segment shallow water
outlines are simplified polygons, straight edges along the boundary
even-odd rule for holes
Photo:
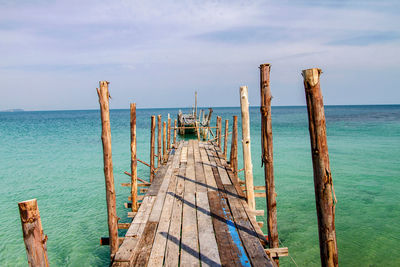
[[[48,247],[49,260],[52,266],[108,266],[109,248],[99,246],[99,238],[107,235],[107,224],[102,155],[100,118],[99,111],[61,111],[0,113],[0,210],[2,215],[0,221],[0,266],[26,266],[26,255],[22,237],[17,202],[37,197],[45,233],[49,236]],[[400,212],[399,205],[400,183],[400,105],[392,106],[326,106],[327,130],[331,167],[337,199],[336,221],[340,266],[400,266]],[[278,232],[283,245],[289,247],[290,254],[299,266],[319,266],[319,248],[307,116],[305,107],[273,107],[274,161],[278,209]],[[124,205],[130,190],[118,185],[122,182],[129,182],[129,177],[124,174],[130,167],[129,110],[111,110],[111,119],[114,172],[117,194],[117,212],[123,222],[128,222]],[[150,115],[162,114],[164,119],[169,112],[174,119],[178,109],[145,109],[137,111],[138,158],[149,161]],[[261,167],[260,126],[259,108],[251,108],[251,129],[252,155],[256,185],[263,185],[263,171]],[[231,120],[232,115],[240,115],[240,108],[214,108],[213,125],[216,115]],[[149,170],[146,166],[138,164],[139,177],[148,177]],[[281,259],[281,266],[294,266],[290,257]],[[257,209],[265,209],[265,201],[257,199]],[[242,167],[241,151],[239,147],[239,167]]]

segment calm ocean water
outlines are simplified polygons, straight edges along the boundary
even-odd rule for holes
[[[109,248],[99,246],[99,238],[107,235],[107,223],[102,156],[100,116],[99,111],[61,111],[0,113],[0,266],[27,266],[27,261],[22,237],[17,202],[34,198],[38,200],[44,231],[48,236],[48,253],[51,266],[108,266]],[[400,266],[400,105],[390,106],[330,106],[326,108],[328,142],[333,179],[338,202],[336,208],[336,224],[340,266]],[[289,247],[290,253],[299,266],[319,266],[319,248],[307,116],[305,107],[273,107],[274,160],[278,210],[278,232],[283,245]],[[111,119],[114,172],[117,194],[117,212],[123,222],[128,222],[123,204],[129,195],[129,188],[123,188],[118,184],[129,181],[129,177],[122,173],[130,168],[129,110],[111,110]],[[149,138],[150,115],[162,114],[164,119],[169,112],[173,119],[179,109],[144,109],[137,112],[138,157],[147,161],[149,157]],[[252,155],[256,185],[263,185],[263,172],[261,168],[260,127],[259,108],[251,108]],[[213,118],[218,115],[231,120],[233,115],[240,115],[240,108],[215,108]],[[148,177],[148,168],[139,163],[139,177]],[[281,259],[281,266],[295,266],[289,257]],[[265,208],[265,202],[260,199],[256,202],[258,210]],[[239,167],[243,166],[239,157]]]

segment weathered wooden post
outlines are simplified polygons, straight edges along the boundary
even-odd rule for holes
[[[110,126],[109,101],[110,93],[109,95],[108,86],[109,82],[105,81],[100,81],[100,89],[97,88],[97,92],[99,97],[102,125],[102,136],[101,136],[103,147],[103,152],[104,170],[106,191],[106,195],[108,218],[110,253],[111,258],[113,258],[118,249],[118,218],[116,212],[116,199],[114,181],[112,159],[111,134]]]
[[[158,140],[157,145],[158,143],[157,158],[158,158],[157,163],[157,167],[161,167],[160,166],[162,162],[161,147],[162,140],[161,142],[162,135],[161,137],[161,115],[159,115],[157,116],[157,120]]]
[[[175,149],[177,147],[176,144],[177,127],[177,121],[175,118],[174,123],[174,128],[173,141]]]
[[[200,140],[200,131],[199,122],[196,121],[195,123],[196,129],[195,129],[197,134],[197,138],[199,142]]]
[[[318,220],[321,266],[338,266],[338,255],[335,228],[335,204],[331,195],[334,194],[332,178],[330,169],[328,149],[327,143],[325,117],[324,112],[323,99],[320,87],[320,79],[321,69],[315,68],[302,71],[304,82],[305,94],[306,98],[309,122],[309,128],[314,177],[316,207]]]
[[[138,210],[137,193],[137,152],[136,131],[136,103],[131,103],[130,106],[130,115],[131,137],[131,195],[132,203],[131,208],[134,213]]]
[[[262,64],[260,67],[260,84],[261,106],[260,110],[261,114],[261,133],[262,155],[262,163],[264,166],[264,171],[266,190],[267,216],[268,227],[269,247],[272,248],[279,248],[279,243],[277,227],[277,216],[276,197],[274,177],[273,166],[273,143],[271,113],[271,105],[270,76],[270,64]],[[279,266],[279,260],[277,257],[275,260]]]
[[[23,235],[28,261],[28,265],[31,267],[48,267],[49,265],[47,253],[47,246],[46,248],[47,236],[43,232],[40,215],[36,199],[26,201],[18,203]]]
[[[249,206],[252,210],[255,210],[255,199],[254,192],[253,175],[251,155],[250,136],[250,124],[249,111],[248,94],[248,90],[247,86],[240,86],[240,102],[241,106],[242,126],[242,136],[243,154],[245,177],[245,181],[247,198],[247,202]]]
[[[237,180],[238,178],[238,152],[237,141],[238,137],[237,120],[237,116],[233,116],[233,120],[232,137],[231,142],[230,161],[230,165],[232,169],[232,171]]]
[[[221,134],[222,130],[221,132],[222,124],[222,118],[219,116],[217,116],[217,130],[216,128],[217,134],[217,143],[219,148],[221,148],[221,144],[222,136]]]
[[[155,122],[155,117],[153,114],[151,117],[151,131],[150,150],[150,182],[152,182],[154,178],[155,170],[154,166],[155,162]]]
[[[172,118],[168,117],[168,121],[167,134],[167,151],[169,151],[171,147],[170,143],[171,145],[171,119]]]
[[[228,136],[229,124],[229,120],[225,120],[225,128],[224,143],[224,147],[223,151],[225,159],[227,158],[227,152]]]
[[[166,123],[164,120],[163,125],[163,159],[162,157],[163,162],[165,162],[167,157],[166,142]]]

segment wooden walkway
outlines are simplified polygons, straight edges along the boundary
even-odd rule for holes
[[[275,266],[274,262],[269,259],[264,250],[265,238],[253,214],[249,209],[238,181],[234,176],[224,158],[219,148],[210,143],[191,140],[178,143],[177,148],[170,151],[167,164],[160,167],[154,180],[143,200],[139,209],[130,226],[113,262],[113,266]]]

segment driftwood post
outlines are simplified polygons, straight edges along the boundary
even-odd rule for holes
[[[227,152],[228,136],[229,124],[229,120],[225,120],[225,129],[224,142],[224,146],[223,151],[225,159],[227,158]]]
[[[43,267],[48,267],[49,265],[47,254],[47,249],[46,244],[47,240],[47,236],[43,234],[43,232],[40,215],[36,199],[26,201],[18,203],[23,234],[24,241],[28,260],[28,264],[30,267],[34,267],[38,266]]]
[[[173,143],[175,148],[177,147],[176,144],[177,127],[177,121],[175,118],[174,123],[174,130],[173,139]]]
[[[112,159],[111,134],[110,126],[109,101],[110,93],[109,95],[108,86],[109,82],[105,81],[100,81],[100,89],[96,89],[99,97],[102,125],[102,136],[101,136],[103,147],[103,152],[104,170],[106,191],[106,195],[108,218],[110,253],[111,258],[113,258],[118,249],[118,220],[116,212],[116,199],[114,181]]]
[[[238,152],[237,141],[238,137],[237,120],[237,116],[233,116],[233,121],[232,136],[231,143],[230,160],[230,164],[235,177],[238,179]]]
[[[335,227],[335,204],[332,195],[334,192],[329,160],[328,148],[327,143],[325,117],[324,112],[323,99],[320,87],[320,78],[321,70],[316,68],[301,71],[303,76],[309,123],[309,128],[314,178],[316,206],[318,220],[321,266],[338,266],[338,256]]]
[[[268,227],[269,247],[272,248],[279,248],[279,243],[277,227],[277,215],[276,198],[273,167],[273,143],[271,113],[271,105],[270,76],[270,64],[262,64],[260,67],[260,84],[261,106],[260,110],[261,114],[261,133],[262,155],[262,163],[264,166],[264,171],[266,190],[267,216]],[[276,257],[275,261],[279,266],[279,259]]]
[[[136,103],[131,103],[130,106],[130,115],[131,137],[131,195],[132,203],[131,208],[134,213],[138,210],[137,193],[137,152],[136,131]]]
[[[155,148],[155,117],[153,114],[151,117],[151,131],[150,150],[150,182],[152,182],[154,178],[155,170],[154,166],[155,162],[155,152],[154,154]]]
[[[158,160],[157,161],[157,167],[161,167],[160,166],[162,162],[161,149],[161,142],[162,144],[161,137],[162,139],[161,132],[161,115],[158,115],[157,118],[157,127],[158,133],[157,138],[158,136],[158,140],[157,145],[158,143],[157,156]]]
[[[247,86],[240,86],[240,102],[241,106],[242,126],[242,136],[243,154],[245,177],[245,181],[247,198],[247,202],[249,206],[252,210],[255,210],[255,199],[254,192],[253,175],[251,155],[250,136],[250,124],[249,111],[248,94],[248,90]]]
[[[196,127],[197,138],[199,142],[200,140],[200,131],[199,122],[196,121],[195,123]]]
[[[163,154],[162,161],[165,162],[167,157],[166,142],[166,123],[164,120],[163,125]]]

